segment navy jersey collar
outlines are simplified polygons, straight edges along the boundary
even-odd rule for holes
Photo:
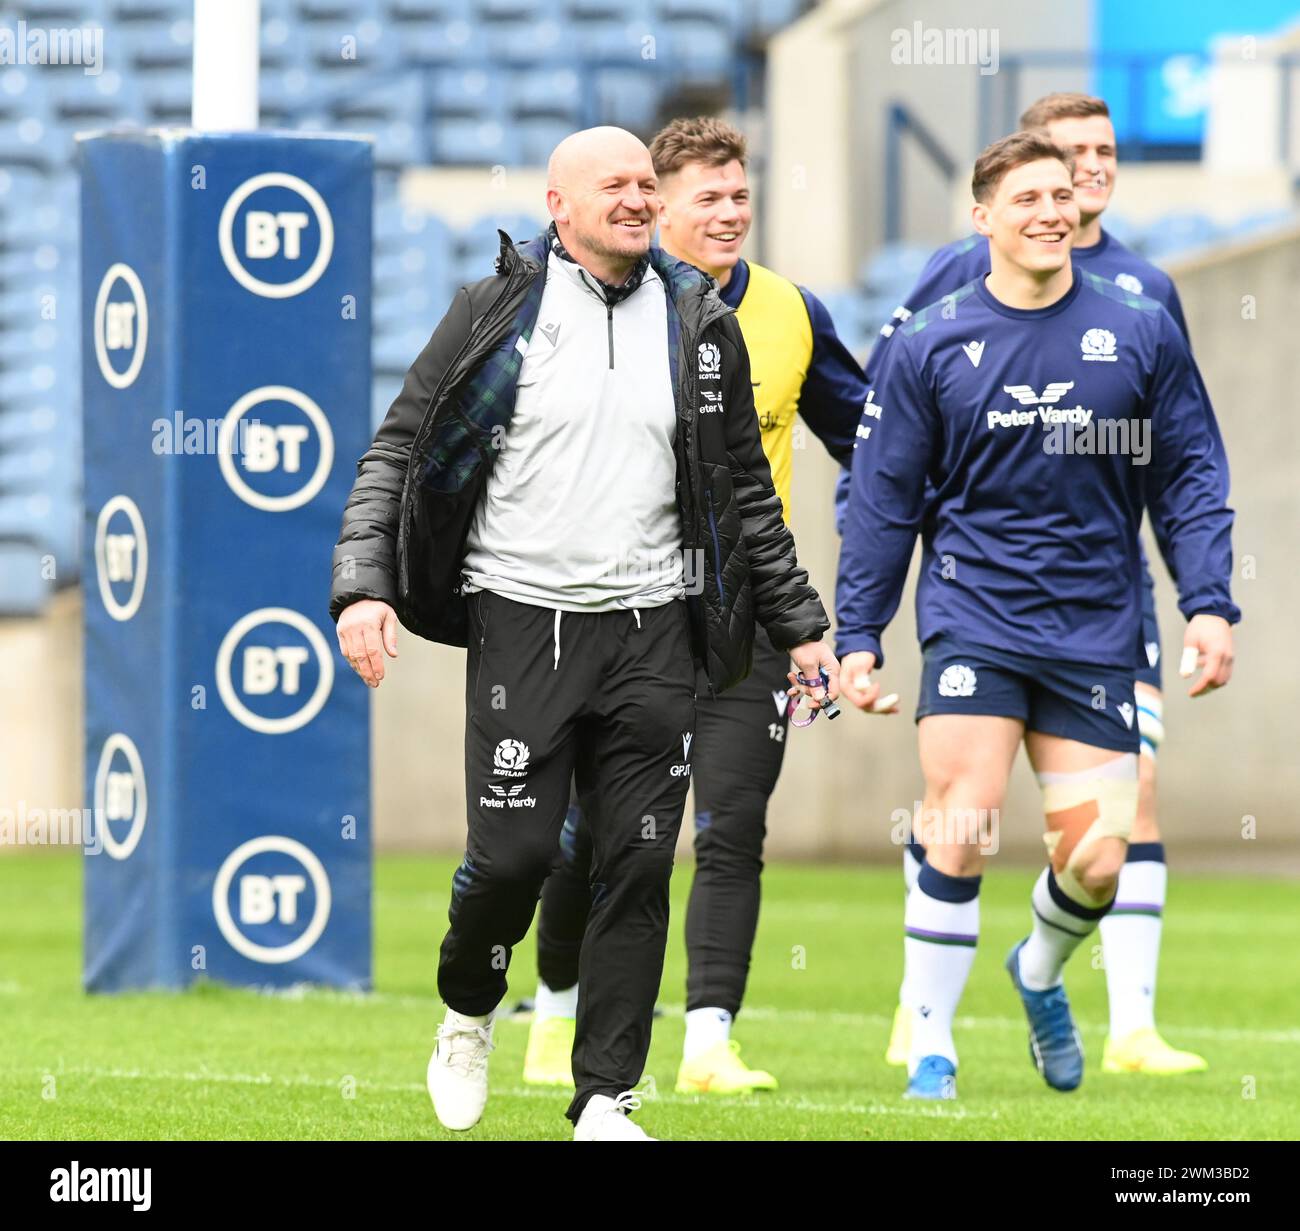
[[[1096,244],[1083,248],[1072,248],[1072,259],[1076,261],[1081,260],[1092,260],[1101,256],[1110,246],[1111,240],[1104,227],[1101,231],[1101,238]]]
[[[1078,296],[1082,285],[1082,280],[1079,269],[1074,268],[1071,288],[1057,301],[1043,308],[1031,309],[1021,309],[1004,304],[989,291],[986,285],[986,275],[982,275],[974,281],[976,293],[989,308],[1000,315],[1014,319],[1036,319],[1050,317],[1066,310]]]

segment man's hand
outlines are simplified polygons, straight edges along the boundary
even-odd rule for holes
[[[839,665],[829,645],[824,640],[799,644],[790,650],[790,656],[796,667],[796,672],[790,672],[787,676],[791,686],[787,691],[788,696],[805,695],[817,702],[819,707],[827,692],[832,701],[840,696],[839,677]],[[814,687],[798,684],[796,673],[807,679],[817,679],[823,669],[828,677],[829,688],[823,688],[820,684]]]
[[[847,654],[841,665],[842,688],[845,699],[860,709],[873,714],[894,714],[899,712],[899,695],[893,694],[880,698],[880,685],[872,680],[871,673],[876,661],[874,653],[868,650]]]
[[[341,652],[368,686],[377,688],[385,673],[382,649],[391,657],[397,657],[397,638],[398,618],[393,608],[383,601],[366,599],[352,603],[341,613],[336,629]]]
[[[1234,658],[1231,626],[1224,618],[1209,614],[1197,614],[1189,622],[1185,633],[1183,653],[1179,673],[1182,678],[1190,678],[1198,666],[1202,668],[1201,678],[1189,689],[1189,695],[1193,697],[1210,692],[1227,684],[1231,677]]]

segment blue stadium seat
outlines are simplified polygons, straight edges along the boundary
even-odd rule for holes
[[[505,86],[510,76],[489,66],[472,68],[439,67],[428,71],[428,100],[433,113],[440,117],[471,117],[481,122],[500,116]]]
[[[488,21],[497,20],[528,19],[539,20],[549,15],[557,7],[544,0],[474,0],[474,9],[480,18]]]
[[[644,40],[651,35],[646,23],[622,19],[589,20],[572,26],[572,50],[585,59],[616,62],[643,62]],[[656,54],[663,55],[665,49],[656,43]]]
[[[543,228],[543,222],[532,216],[504,212],[481,217],[459,234],[457,247],[454,278],[457,285],[477,280],[493,272],[493,266],[500,249],[498,230],[504,230],[515,243],[536,237]]]
[[[33,69],[14,67],[8,67],[0,70],[0,116],[17,120],[29,115],[45,120],[49,109],[47,84],[49,75]]]
[[[189,125],[192,115],[192,75],[189,70],[165,70],[137,75],[144,100],[144,109],[149,123],[157,125]]]
[[[67,24],[70,13],[75,14],[74,20],[80,25],[102,20],[105,0],[76,0],[75,4],[67,0],[18,0],[18,3],[0,4],[0,11],[15,10],[32,24]]]
[[[595,76],[595,103],[598,123],[611,124],[642,132],[647,131],[656,124],[660,96],[653,63],[642,68],[616,67],[599,69]]]
[[[438,121],[433,130],[433,145],[436,162],[469,165],[515,165],[519,162],[517,136],[512,127],[496,122],[449,118]]]
[[[193,29],[191,21],[187,18],[170,22],[125,23],[115,27],[112,33],[115,54],[113,63],[125,71],[131,63],[137,67],[189,67],[192,62]]]
[[[385,7],[385,14],[389,19],[399,22],[430,21],[444,21],[455,18],[466,18],[472,14],[473,8],[472,0],[389,0]]]
[[[904,243],[887,245],[874,253],[863,263],[860,279],[867,293],[894,297],[894,306],[902,299],[915,283],[928,260],[932,250],[927,246]]]
[[[118,23],[137,22],[188,20],[192,14],[193,5],[185,0],[106,0],[106,16],[115,19]]]
[[[661,21],[673,23],[682,21],[710,23],[728,30],[734,35],[742,26],[743,14],[741,0],[657,0],[658,17]]]
[[[450,230],[442,220],[429,215],[422,215],[428,221],[416,231],[403,231],[400,241],[387,242],[376,250],[374,283],[385,286],[392,293],[445,280],[450,274],[455,258],[456,243]]]
[[[430,332],[422,322],[408,322],[396,329],[375,335],[372,350],[372,362],[375,369],[387,373],[404,373],[420,353],[429,340]]]
[[[524,165],[544,166],[548,161],[552,152],[558,144],[574,131],[574,123],[570,120],[549,116],[525,116],[515,121],[520,150],[520,158]]]
[[[50,405],[43,401],[32,401],[0,412],[0,450],[20,448],[39,438],[53,435],[59,422],[59,417]]]
[[[399,331],[417,324],[424,329],[426,339],[447,309],[456,288],[448,267],[444,276],[433,282],[424,282],[397,293],[388,293],[376,299],[373,316],[376,336]]]
[[[570,68],[521,68],[508,75],[506,94],[508,108],[515,116],[532,115],[561,116],[577,125],[582,99],[581,83],[577,72]]]
[[[490,57],[515,64],[531,64],[568,57],[567,25],[551,18],[483,22],[480,27],[483,35],[485,49]]]
[[[449,21],[434,23],[417,22],[403,23],[398,32],[403,62],[415,64],[462,64],[480,59],[483,53],[482,27],[458,17]]]
[[[55,443],[52,439],[39,443],[31,443],[19,448],[0,451],[0,489],[12,494],[30,492],[46,492],[52,494],[56,452]]]
[[[30,492],[16,493],[0,492],[0,539],[20,538],[54,554],[61,574],[75,575],[81,513],[78,500],[67,500],[61,493],[57,498],[48,492]],[[6,592],[0,586],[0,595]]]
[[[595,19],[621,18],[625,16],[628,6],[625,0],[569,0],[568,11],[575,23],[582,23]]]
[[[31,166],[52,166],[61,161],[61,155],[70,152],[68,137],[55,125],[28,115],[24,118],[0,119],[0,151],[4,152],[5,163],[16,162]]]
[[[734,41],[729,30],[711,22],[692,19],[679,19],[668,25],[665,36],[660,38],[657,53],[658,58],[665,61],[682,78],[693,81],[726,80],[732,68],[735,54]]]

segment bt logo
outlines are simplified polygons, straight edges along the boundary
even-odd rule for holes
[[[334,670],[332,654],[317,626],[300,613],[286,608],[260,608],[241,617],[225,635],[218,650],[215,670],[218,693],[229,712],[243,725],[262,734],[284,734],[305,726],[320,712],[332,689]],[[303,701],[313,669],[316,677],[314,688]],[[239,687],[234,686],[236,660],[238,664]],[[250,703],[255,698],[260,702],[255,710]]]
[[[148,801],[143,763],[135,743],[124,733],[116,732],[109,735],[102,746],[94,780],[93,819],[105,852],[113,859],[125,860],[132,854],[139,842],[146,822]],[[125,834],[115,833],[109,822],[130,822]],[[124,760],[125,766],[114,758],[120,757]]]
[[[94,344],[98,369],[107,383],[117,389],[126,389],[134,383],[143,365],[148,339],[148,308],[144,289],[139,277],[129,265],[119,262],[110,266],[101,280],[96,297],[94,313]],[[118,282],[123,283],[130,296],[130,301],[110,300],[110,295],[116,291]],[[125,354],[127,366],[120,370],[114,366],[110,352]]]
[[[139,509],[129,497],[120,494],[106,502],[97,519],[94,549],[99,594],[109,615],[118,622],[133,618],[142,601],[148,565],[148,543],[144,525]],[[109,528],[117,515],[123,516],[128,524],[110,532]],[[113,587],[129,583],[131,589],[123,600]]]
[[[252,176],[233,191],[223,207],[218,228],[219,249],[227,269],[239,284],[256,295],[271,298],[291,298],[311,288],[321,278],[332,256],[334,236],[331,214],[319,193],[304,180],[286,173],[274,172]],[[316,249],[306,269],[300,268],[312,248]],[[277,271],[292,275],[284,280],[275,278]],[[242,208],[256,195],[256,207]],[[249,268],[250,263],[258,266],[256,275]]]
[[[315,400],[293,387],[272,385],[258,387],[241,396],[230,408],[222,422],[217,451],[220,469],[229,487],[246,503],[263,511],[286,512],[303,506],[317,495],[329,476],[334,456],[333,434],[327,417]],[[314,436],[316,457],[310,473],[303,477]],[[259,412],[254,421],[244,422],[244,417],[256,408]],[[260,477],[255,487],[245,475]]]
[[[224,938],[236,952],[251,960],[267,964],[280,964],[295,960],[309,950],[323,933],[331,911],[331,890],[328,876],[318,857],[304,844],[282,835],[265,835],[242,843],[224,859],[214,881],[212,903],[214,916]]]

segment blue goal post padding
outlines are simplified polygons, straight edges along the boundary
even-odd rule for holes
[[[372,149],[365,139],[268,133],[202,134],[184,129],[96,135],[80,140],[84,502],[85,792],[93,829],[85,854],[84,987],[95,991],[184,986],[203,976],[229,983],[280,986],[308,982],[367,989],[371,983],[371,842],[368,691],[340,656],[328,608],[331,555],[358,458],[369,446]]]

